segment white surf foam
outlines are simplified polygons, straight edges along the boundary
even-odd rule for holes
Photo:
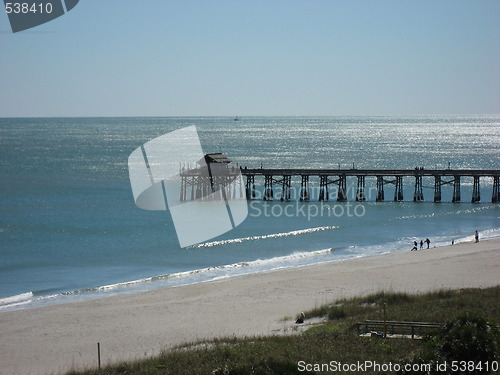
[[[288,232],[277,233],[266,235],[245,237],[241,238],[231,239],[218,241],[208,242],[192,246],[189,248],[201,248],[217,246],[229,244],[239,243],[247,241],[251,241],[283,237],[294,236],[322,231],[327,230],[338,229],[338,226],[323,226],[319,227],[297,230]]]
[[[0,309],[5,306],[18,306],[30,303],[33,299],[34,296],[32,292],[26,292],[28,293],[24,293],[13,296],[0,299]]]

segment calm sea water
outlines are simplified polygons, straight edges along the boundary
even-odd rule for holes
[[[231,118],[54,118],[0,119],[0,244],[0,311],[197,282],[243,274],[398,251],[408,251],[415,240],[431,238],[431,247],[471,239],[475,230],[479,230],[483,239],[500,235],[500,206],[491,203],[492,179],[481,179],[481,203],[470,204],[472,180],[462,179],[462,204],[451,204],[452,187],[443,186],[443,203],[433,204],[433,180],[424,178],[424,202],[413,203],[413,180],[404,180],[404,202],[390,202],[395,188],[386,185],[386,203],[376,203],[374,193],[362,204],[329,202],[326,210],[314,199],[309,202],[251,202],[249,208],[249,216],[240,226],[207,244],[184,249],[179,247],[169,212],[139,210],[134,203],[129,182],[127,159],[132,151],[149,140],[177,129],[192,125],[197,127],[204,152],[223,152],[241,166],[333,168],[391,168],[467,168],[500,169],[500,116],[449,117],[319,117],[241,118],[239,122]],[[375,181],[367,177],[367,187],[375,187]],[[348,182],[353,198],[355,180]],[[318,188],[319,181],[312,180],[312,188]],[[294,180],[297,189],[301,182]]]

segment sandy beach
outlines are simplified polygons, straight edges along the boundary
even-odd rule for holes
[[[293,326],[292,318],[302,311],[343,298],[384,290],[416,293],[439,289],[453,289],[469,287],[488,287],[500,284],[500,239],[477,243],[464,243],[414,252],[404,252],[251,275],[193,285],[177,287],[79,302],[0,313],[0,374],[58,374],[71,368],[97,367],[97,342],[101,345],[102,364],[150,356],[170,347],[187,342],[223,336],[249,336],[270,334],[285,331]]]

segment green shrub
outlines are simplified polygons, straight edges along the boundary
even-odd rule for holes
[[[457,374],[457,370],[453,371],[452,362],[463,364],[471,363],[475,364],[473,369],[467,367],[466,374],[484,374],[491,373],[491,368],[485,365],[486,363],[491,364],[497,357],[499,351],[500,337],[499,331],[496,326],[492,325],[483,318],[475,316],[466,313],[459,316],[455,319],[447,323],[442,331],[427,342],[423,352],[415,357],[409,362],[425,364],[431,364],[431,374]],[[436,366],[438,364],[447,363],[446,371],[438,370]],[[402,372],[405,374],[413,374],[417,372]]]
[[[314,373],[306,371],[299,371],[296,363],[288,362],[278,361],[272,360],[263,361],[254,365],[250,368],[244,365],[233,368],[226,366],[223,368],[217,369],[212,372],[213,375],[249,375],[253,374],[257,375],[298,375],[300,374],[313,375]]]
[[[331,320],[343,319],[344,318],[348,315],[342,307],[332,307],[328,312],[328,319]]]
[[[438,344],[436,348],[439,355],[445,360],[476,361],[494,361],[498,345],[498,330],[484,319],[480,317],[475,317],[468,314],[463,314],[456,319],[446,324],[442,334],[438,336]]]

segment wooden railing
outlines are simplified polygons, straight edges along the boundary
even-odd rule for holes
[[[425,335],[436,331],[444,327],[444,324],[440,323],[420,322],[389,321],[377,320],[366,320],[366,321],[358,323],[352,327],[357,330],[358,334],[362,334],[371,333],[376,336],[384,337],[388,335],[403,335],[411,337],[413,339],[416,337],[421,337]]]

